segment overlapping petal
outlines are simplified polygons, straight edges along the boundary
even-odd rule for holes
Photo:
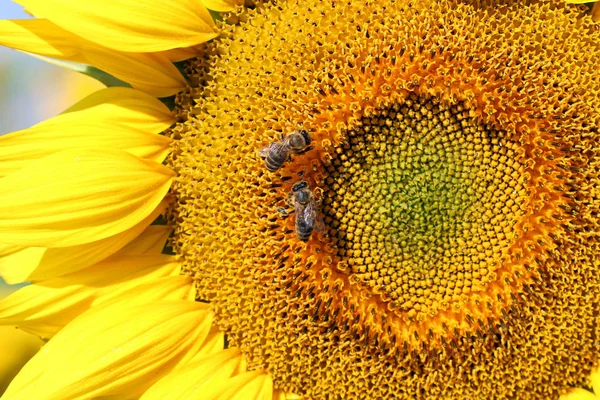
[[[203,395],[203,400],[272,400],[273,396],[273,383],[270,374],[260,370],[243,373],[222,381],[215,382],[207,389]]]
[[[36,354],[14,379],[4,395],[3,400],[27,400],[39,398],[52,399],[87,399],[102,396],[120,396],[124,398],[136,398],[191,354],[195,354],[202,346],[210,330],[212,315],[206,304],[187,301],[152,303],[128,307],[121,304],[113,306],[93,308],[74,320],[45,345],[43,351]]]
[[[116,123],[105,126],[83,118],[74,123],[67,118],[61,121],[44,123],[27,129],[0,136],[0,178],[13,173],[35,161],[65,149],[88,147],[92,148],[100,144],[106,147],[123,150],[138,157],[161,163],[165,159],[169,152],[170,139],[166,136],[149,133]]]
[[[197,45],[199,46],[194,46],[190,47],[173,49],[155,53],[153,54],[159,54],[167,58],[173,62],[177,62],[189,59],[201,55],[203,51],[202,45]]]
[[[132,85],[133,87],[158,97],[165,97],[173,95],[185,88],[187,84],[184,78],[167,56],[161,54],[141,53],[136,54],[132,53],[116,52],[106,48],[99,48],[94,51],[85,51],[85,57],[86,63],[97,67]]]
[[[0,260],[0,275],[7,283],[12,284],[24,282],[34,282],[42,280],[55,278],[85,268],[109,257],[120,250],[124,254],[144,254],[143,249],[161,249],[154,252],[159,255],[171,230],[168,226],[147,226],[163,212],[166,207],[166,201],[163,201],[151,214],[133,227],[113,236],[93,242],[70,247],[56,248],[45,248],[39,247],[19,248],[11,253],[1,255]],[[127,250],[123,247],[132,247],[132,250]],[[140,251],[136,251],[139,247]]]
[[[42,340],[30,334],[17,329],[16,327],[8,326],[2,326],[0,330],[0,394],[2,394],[10,382],[26,362],[40,349],[43,344]]]
[[[26,331],[33,333],[45,338],[51,337],[74,318],[94,306],[123,302],[129,305],[146,303],[163,300],[193,300],[193,290],[192,281],[189,277],[178,275],[179,265],[172,256],[144,255],[146,256],[133,256],[115,257],[77,272],[53,279],[30,285],[20,289],[0,301],[0,325],[15,325]]]
[[[279,390],[273,391],[272,377],[264,371],[257,371],[245,372],[246,366],[241,352],[235,348],[217,352],[212,355],[203,357],[168,375],[154,385],[142,396],[141,400],[163,399],[168,400],[218,400],[234,399],[245,400],[284,400],[288,397],[284,392]],[[292,395],[290,399],[299,397]]]
[[[158,255],[162,253],[168,238],[173,229],[168,226],[162,225],[153,225],[146,228],[146,230],[137,238],[122,248],[116,256],[137,255]]]
[[[32,163],[15,173],[0,179],[0,243],[15,244],[27,244],[34,247],[67,247],[100,240],[120,233],[134,226],[154,211],[169,189],[173,175],[171,170],[160,164],[140,159],[121,150],[100,148],[96,149],[76,149],[59,152]]]
[[[58,116],[41,123],[48,124],[55,121],[76,123],[82,121],[91,122],[108,125],[114,123],[125,125],[138,130],[153,133],[161,133],[175,123],[175,118],[169,109],[159,100],[143,92],[134,89],[121,87],[113,87],[96,91],[74,105]]]
[[[14,253],[24,249],[26,247],[10,244],[6,244],[0,243],[0,257],[3,257]],[[0,276],[2,276],[1,272],[0,271]]]
[[[81,52],[81,42],[76,35],[71,34],[48,20],[44,19],[36,19],[32,20],[0,20],[0,45],[5,46],[43,56],[77,62],[83,62],[84,58]]]
[[[303,400],[303,397],[294,393],[289,393],[284,391],[280,389],[276,390],[273,395],[273,400]]]
[[[171,61],[167,55],[130,52],[120,52],[89,41],[83,38],[65,30],[46,19],[35,19],[31,20],[6,20],[0,21],[0,45],[44,56],[80,63],[92,65],[130,84],[134,87],[157,97],[166,97],[176,93],[186,86],[186,81]]]
[[[595,394],[600,394],[600,368],[596,368],[592,373],[590,377],[591,384]]]
[[[203,357],[197,361],[189,364],[159,381],[148,390],[139,400],[201,400],[205,399],[205,393],[209,390],[211,386],[220,384],[232,377],[245,371],[245,362],[240,351],[234,348],[221,351],[211,355]]]
[[[226,12],[235,10],[237,6],[238,7],[244,5],[244,0],[202,0],[202,2],[208,9],[220,12]]]
[[[205,42],[216,37],[217,32],[209,12],[197,0],[90,0],[86,1],[74,0],[15,0],[39,18],[46,18],[65,29],[88,40],[116,50],[127,52],[154,52],[190,46]]]
[[[567,394],[560,397],[560,400],[598,400],[598,397],[593,393],[581,388],[575,388]]]
[[[210,332],[205,341],[202,348],[192,357],[187,360],[187,364],[183,364],[186,365],[195,362],[209,355],[219,352],[223,350],[225,346],[225,336],[224,332],[219,329],[218,325],[214,325]]]

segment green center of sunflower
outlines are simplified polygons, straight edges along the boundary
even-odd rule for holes
[[[513,236],[514,226],[522,212],[523,189],[519,163],[514,144],[498,131],[475,121],[461,103],[448,107],[430,98],[419,97],[413,94],[406,101],[378,111],[349,133],[347,143],[336,149],[336,156],[328,167],[322,203],[325,223],[341,258],[346,260],[352,274],[386,299],[420,319],[427,314],[434,315],[436,310],[470,292],[484,289],[497,265],[498,258]]]

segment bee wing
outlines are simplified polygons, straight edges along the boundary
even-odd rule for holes
[[[316,212],[314,208],[310,203],[303,208],[301,212],[303,220],[308,224],[314,226],[316,220],[315,216]]]
[[[324,221],[321,215],[319,214],[320,215],[316,218],[315,227],[315,231],[322,235],[322,236],[326,236],[328,232]]]
[[[314,227],[314,231],[324,237],[328,235],[328,230],[325,224],[322,214],[318,210],[315,201],[312,201],[305,207],[304,211],[306,214],[305,218],[306,218],[308,223]]]
[[[273,145],[272,143],[262,148],[258,151],[259,156],[263,158],[266,158],[270,150]]]
[[[297,205],[295,209],[297,216],[296,218],[301,221],[304,225],[312,227],[314,229],[316,218],[317,213],[314,206],[313,202],[308,203],[310,204],[304,205]]]

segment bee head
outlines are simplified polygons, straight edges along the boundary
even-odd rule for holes
[[[305,181],[300,181],[293,185],[292,190],[295,194],[296,193],[303,189],[308,188],[308,183]]]
[[[309,145],[311,141],[310,137],[307,131],[301,130],[303,131],[294,131],[289,137],[289,144],[292,150],[298,153],[305,149]]]
[[[308,187],[308,183],[304,181],[300,181],[293,186],[292,189],[295,196],[295,200],[300,204],[304,205],[308,204],[311,199],[312,194]]]

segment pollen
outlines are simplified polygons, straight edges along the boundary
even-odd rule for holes
[[[176,98],[179,123],[170,131],[175,144],[169,164],[177,173],[169,219],[177,227],[172,246],[188,274],[195,278],[198,299],[212,304],[217,325],[226,332],[229,343],[245,352],[250,368],[269,370],[277,388],[313,399],[557,398],[572,387],[589,384],[590,371],[599,366],[598,320],[600,295],[598,153],[600,33],[583,6],[568,5],[561,1],[374,1],[348,2],[305,0],[262,5],[229,18],[221,27],[223,36],[204,47],[204,56],[186,65],[193,87]],[[306,130],[312,139],[309,150],[291,154],[277,171],[269,172],[260,151],[296,130]],[[306,243],[296,233],[292,186],[305,180],[314,198],[315,228]]]

